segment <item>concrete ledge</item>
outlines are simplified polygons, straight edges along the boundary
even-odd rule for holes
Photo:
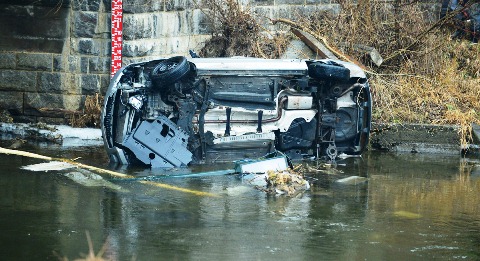
[[[458,126],[450,125],[432,125],[410,124],[377,124],[373,123],[370,139],[370,150],[417,153],[440,154],[460,155],[462,152],[458,130]],[[86,128],[73,128],[68,126],[62,125],[30,124],[20,123],[0,123],[0,139],[5,140],[11,140],[17,138],[45,142],[50,142],[67,146],[102,146],[103,142],[100,129]],[[470,152],[477,154],[479,150],[474,148],[479,147],[478,144],[470,146]],[[473,130],[478,131],[478,127]]]
[[[100,129],[88,128],[73,128],[68,126],[62,125],[31,124],[19,123],[0,123],[0,139],[4,140],[23,139],[44,142],[49,142],[59,144],[66,147],[87,146],[103,146],[103,141]]]
[[[462,150],[460,143],[460,137],[458,133],[458,126],[450,125],[434,125],[412,124],[377,124],[373,123],[370,138],[370,145],[373,150],[393,151],[400,152],[427,153],[460,154]]]

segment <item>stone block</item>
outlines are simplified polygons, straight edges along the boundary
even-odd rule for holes
[[[37,76],[36,72],[21,71],[13,70],[0,70],[0,90],[12,90],[21,92],[23,91],[32,92],[36,91]]]
[[[159,11],[164,11],[165,5],[165,0],[156,1],[148,0],[135,0],[137,1],[132,1],[124,2],[123,5],[123,9],[124,13],[147,13]]]
[[[58,72],[77,72],[79,65],[80,58],[78,56],[60,55],[54,55],[53,58],[53,71]]]
[[[15,69],[16,65],[16,55],[13,53],[0,53],[0,69]]]
[[[81,93],[84,95],[92,95],[100,92],[101,84],[101,80],[99,75],[93,74],[90,74],[86,75],[81,75]]]
[[[79,109],[81,106],[82,95],[67,95],[63,94],[43,93],[25,93],[24,100],[24,114],[32,116],[39,116],[48,117],[49,111],[58,111],[62,110],[75,111]]]
[[[86,73],[84,74],[88,73],[89,65],[88,61],[89,59],[89,58],[84,56],[80,58],[80,72],[82,73]]]
[[[273,6],[275,4],[275,0],[252,0],[252,4],[258,6],[265,6],[269,5]]]
[[[111,77],[110,79],[110,75],[100,75],[100,84],[101,82],[100,90],[100,94],[104,96],[105,95],[110,83]]]
[[[37,53],[18,53],[17,56],[17,69],[29,70],[36,71],[52,71],[53,67],[53,58],[52,54],[48,54],[44,53],[41,54]]]
[[[63,89],[62,87],[62,83],[61,74],[59,73],[39,73],[39,84],[38,88],[39,92],[52,93],[62,93]]]
[[[165,11],[181,11],[195,8],[195,4],[196,5],[193,1],[189,0],[164,0],[164,6]]]
[[[73,15],[73,34],[75,37],[92,38],[95,34],[95,30],[97,25],[98,13],[96,12],[90,12],[76,11]]]
[[[155,30],[158,26],[164,26],[162,25],[158,25],[158,15],[150,13],[148,14],[132,14],[124,16],[123,26],[123,36],[124,40],[131,40],[147,38],[153,38]]]
[[[86,1],[73,1],[72,3],[72,7],[74,11],[99,11],[100,7],[100,4],[103,4],[102,0],[90,0]]]
[[[64,59],[63,59],[62,55],[53,55],[53,71],[59,72],[61,71],[65,71]]]
[[[87,39],[79,39],[78,42],[78,49],[77,49],[79,54],[94,55],[99,55],[100,53],[100,51],[98,47],[95,42],[95,40],[90,38],[85,38]]]
[[[23,92],[7,91],[0,91],[0,109],[4,109],[8,110],[11,114],[15,114],[17,115],[23,113]]]
[[[122,53],[124,57],[131,57],[146,56],[153,55],[157,45],[161,44],[161,39],[157,39],[159,40],[152,40],[146,41],[148,40],[134,41],[125,41],[123,47]]]
[[[213,31],[212,23],[202,10],[196,9],[190,12],[192,26],[191,26],[193,34],[211,34]]]
[[[109,74],[110,72],[110,58],[96,57],[91,57],[89,60],[89,72],[95,74]]]
[[[301,5],[305,4],[305,0],[275,0],[275,5]]]

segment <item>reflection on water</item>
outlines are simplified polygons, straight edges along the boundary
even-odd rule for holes
[[[346,159],[338,174],[311,173],[314,182],[311,191],[293,198],[268,196],[246,184],[234,176],[223,176],[187,179],[161,179],[162,183],[212,193],[216,196],[200,196],[138,183],[134,181],[113,181],[122,187],[121,191],[100,187],[85,187],[74,182],[58,172],[34,173],[19,169],[20,166],[37,163],[41,161],[14,156],[0,155],[0,252],[0,256],[13,260],[57,260],[53,252],[72,260],[89,251],[84,231],[89,231],[97,253],[105,242],[107,249],[106,256],[119,260],[312,260],[390,260],[459,259],[476,260],[480,258],[480,181],[478,163],[466,161],[460,158],[435,155],[368,153],[360,159]],[[108,167],[102,148],[68,151],[45,147],[29,149],[47,155],[74,158],[81,154],[80,161],[102,167]],[[335,180],[352,175],[368,177],[368,183],[357,186],[336,185]],[[160,171],[129,168],[118,171],[144,176],[156,175]],[[188,171],[195,171],[227,168],[231,165],[194,167]]]

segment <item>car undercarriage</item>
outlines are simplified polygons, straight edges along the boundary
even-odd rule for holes
[[[367,79],[363,71],[354,64],[330,60],[289,60],[236,57],[230,58],[187,58],[179,56],[170,58],[131,64],[121,69],[113,78],[107,91],[102,112],[102,132],[106,149],[111,161],[123,164],[144,164],[153,167],[177,167],[195,164],[232,161],[247,158],[258,158],[275,151],[281,151],[292,159],[298,159],[315,157],[334,160],[338,154],[361,154],[368,142],[371,118],[371,95]]]

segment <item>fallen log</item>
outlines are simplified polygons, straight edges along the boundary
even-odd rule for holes
[[[329,49],[310,34],[296,28],[292,27],[291,30],[295,35],[313,51],[315,52],[318,57],[325,59],[325,58],[332,59],[338,59]]]

